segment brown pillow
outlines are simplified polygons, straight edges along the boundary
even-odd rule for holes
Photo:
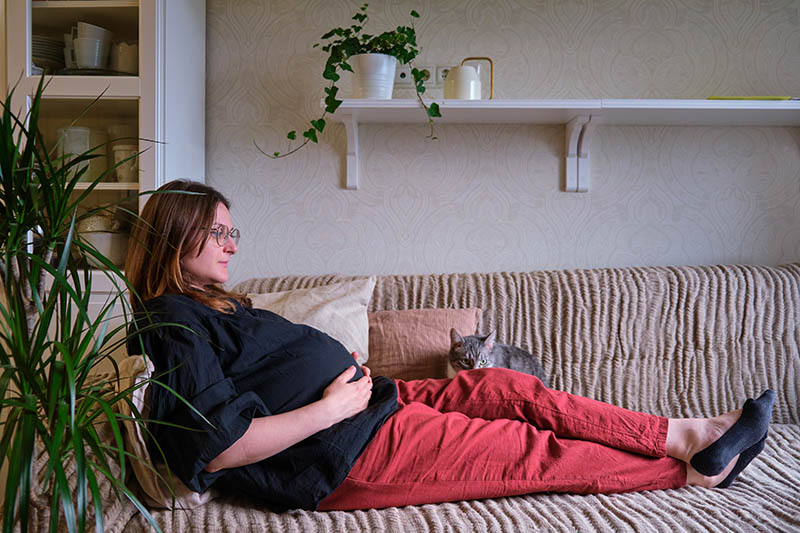
[[[481,313],[480,308],[466,309],[421,309],[386,311],[380,311],[369,314],[369,349],[370,357],[367,365],[375,376],[381,375],[392,378],[406,380],[447,377],[447,356],[450,346],[449,330],[454,327],[463,335],[474,335]]]

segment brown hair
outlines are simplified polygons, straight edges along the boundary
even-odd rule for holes
[[[194,250],[202,251],[208,241],[208,228],[213,225],[218,203],[230,209],[230,202],[218,191],[201,183],[184,180],[175,180],[164,185],[148,199],[132,232],[125,267],[125,273],[132,286],[131,303],[134,310],[140,309],[141,302],[166,294],[183,294],[220,311],[230,312],[235,309],[232,299],[247,305],[247,297],[226,291],[220,285],[213,285],[198,289],[192,282],[191,275],[181,270],[181,259]]]

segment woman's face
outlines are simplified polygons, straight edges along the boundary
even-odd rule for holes
[[[229,231],[233,228],[229,211],[222,203],[217,203],[213,229],[208,227],[205,246],[199,255],[197,249],[190,251],[181,261],[182,273],[191,275],[193,283],[197,283],[202,287],[209,285],[223,283],[228,280],[228,263],[231,256],[237,252],[238,248],[233,238],[229,237],[223,246],[219,246],[214,235],[217,226],[225,226]]]

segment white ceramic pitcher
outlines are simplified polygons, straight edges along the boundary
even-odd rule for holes
[[[462,65],[450,68],[445,80],[444,95],[444,99],[481,99],[481,82],[475,67]]]

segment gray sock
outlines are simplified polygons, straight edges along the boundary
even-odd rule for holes
[[[775,392],[768,388],[757,400],[748,399],[743,406],[741,416],[730,429],[712,444],[692,457],[690,463],[700,474],[708,476],[716,475],[723,471],[735,456],[741,454],[759,442],[766,435],[775,399]]]

